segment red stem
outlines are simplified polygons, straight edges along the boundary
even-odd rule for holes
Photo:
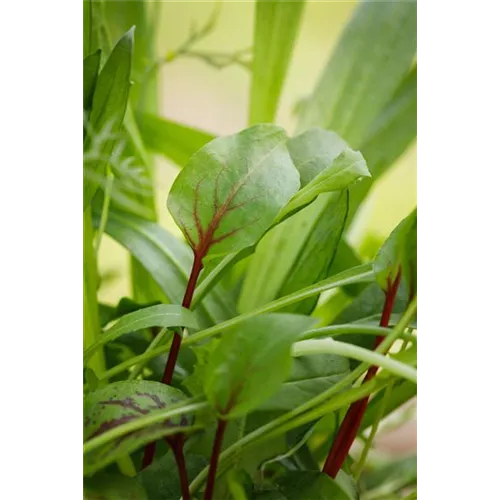
[[[322,471],[334,479],[338,473],[348,455],[350,449],[355,439],[358,432],[370,398],[368,396],[351,404],[344,418],[330,449],[330,450]],[[401,271],[399,271],[393,283],[388,280],[388,284],[384,306],[380,322],[380,327],[388,327],[401,277]],[[375,375],[378,369],[378,366],[371,366],[366,373],[363,383],[370,381]],[[375,349],[379,346],[384,337],[378,335],[375,342]]]
[[[182,306],[189,309],[190,308],[197,281],[203,267],[202,261],[203,255],[201,255],[195,251],[193,265],[182,303]],[[168,358],[163,375],[162,382],[167,385],[171,384],[175,367],[181,346],[182,336],[180,333],[175,332]],[[146,445],[143,457],[142,465],[142,469],[144,469],[150,465],[153,461],[156,449],[156,442],[152,442]]]
[[[183,450],[184,442],[184,438],[183,434],[179,434],[171,438],[166,439],[171,448],[175,458],[178,470],[180,484],[182,495],[183,500],[190,500],[189,482],[184,456]]]
[[[228,422],[219,418],[213,446],[208,475],[206,487],[204,496],[204,500],[212,500],[216,477],[216,473],[218,464],[219,457],[221,450],[225,431],[227,423]]]

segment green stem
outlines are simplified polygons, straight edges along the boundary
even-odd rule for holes
[[[417,369],[384,355],[378,353],[355,345],[329,339],[322,339],[320,340],[306,340],[298,342],[293,345],[292,356],[299,357],[308,355],[325,354],[333,354],[346,357],[371,364],[384,369],[399,377],[406,379],[417,384]]]
[[[107,169],[106,184],[105,184],[103,204],[102,208],[100,221],[98,230],[95,238],[94,251],[97,256],[100,247],[101,241],[107,225],[111,198],[111,192],[114,179],[114,176],[108,163]]]

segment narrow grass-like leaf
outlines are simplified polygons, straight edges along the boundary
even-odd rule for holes
[[[100,49],[94,53],[86,57],[83,62],[83,108],[85,112],[91,110],[93,98],[98,76],[101,53]]]
[[[410,69],[416,50],[416,19],[417,5],[414,1],[386,2],[363,1],[358,7],[355,13],[342,35],[312,95],[302,109],[299,121],[299,130],[305,130],[313,126],[320,126],[336,131],[353,147],[359,147],[369,128],[391,98]]]
[[[288,376],[292,361],[290,350],[293,343],[300,335],[314,324],[315,320],[306,316],[276,314],[252,318],[229,329],[210,355],[207,366],[204,388],[207,398],[221,418],[226,419],[240,417],[257,407],[278,390],[281,384]]]
[[[291,58],[294,43],[297,36],[304,4],[303,0],[288,1],[276,0],[256,0],[255,5],[254,42],[254,53],[252,67],[252,79],[250,99],[250,124],[274,121],[281,92]]]
[[[194,154],[184,169],[179,172],[168,197],[167,206],[174,219],[183,232],[198,258],[221,257],[254,244],[272,224],[276,216],[299,188],[299,177],[286,148],[287,137],[283,129],[277,126],[264,124],[255,126],[233,135],[215,139]]]
[[[139,116],[137,121],[146,146],[154,153],[158,153],[166,157],[181,167],[185,166],[188,161],[194,153],[214,139],[215,135],[151,114],[145,113]]]
[[[104,177],[105,167],[112,152],[116,141],[116,136],[121,126],[127,106],[129,90],[133,44],[134,28],[132,28],[118,41],[105,64],[98,77],[94,94],[92,109],[89,119],[84,149],[90,148],[94,139],[104,132],[106,136],[100,145],[100,151],[96,158],[88,161],[85,166],[87,173],[84,179],[84,208],[89,205],[99,185],[97,179]]]
[[[122,425],[158,411],[188,399],[181,391],[158,382],[146,381],[128,381],[114,383],[87,395],[84,401],[84,441],[88,441],[113,429],[117,429]],[[133,451],[148,442],[158,434],[162,434],[170,428],[188,426],[192,425],[193,416],[180,414],[155,425],[129,433],[124,433],[121,437],[85,454],[84,468],[88,476],[124,455]]]
[[[117,211],[111,210],[109,216],[106,231],[111,237],[126,248],[145,268],[149,272],[171,303],[180,305],[185,290],[193,260],[192,253],[187,245],[156,224],[134,216]],[[207,326],[227,319],[236,315],[236,307],[230,294],[219,285],[213,289],[198,306],[195,310],[200,327]],[[98,215],[94,220],[96,224]]]
[[[161,304],[136,311],[121,317],[113,326],[101,334],[98,341],[84,351],[84,359],[89,359],[92,353],[101,346],[115,339],[124,334],[155,326],[166,327],[178,327],[197,328],[197,322],[194,314],[189,310],[177,305],[171,305]]]

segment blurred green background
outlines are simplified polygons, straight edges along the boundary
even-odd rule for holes
[[[231,134],[247,126],[250,76],[244,67],[235,65],[219,70],[196,58],[181,58],[163,66],[159,74],[159,109],[165,117],[217,134]],[[295,128],[295,117],[293,111],[298,102],[310,94],[343,28],[350,17],[357,2],[320,2],[308,1],[305,7],[298,39],[280,103],[277,122],[292,134]],[[370,256],[400,220],[416,206],[416,144],[413,144],[390,171],[378,181],[360,211],[348,239],[362,255]],[[204,51],[227,53],[250,47],[252,43],[254,6],[252,1],[225,1],[222,6],[215,30],[195,47]],[[157,53],[159,57],[178,47],[187,38],[193,22],[198,26],[205,23],[212,13],[215,3],[211,1],[183,2],[167,1],[154,6],[159,16]],[[127,271],[129,263],[128,253],[106,235],[101,246],[99,259],[103,280],[99,293],[101,302],[116,303],[122,296],[131,294]],[[156,157],[156,185],[159,222],[174,233],[180,234],[166,210],[166,197],[178,169],[161,157]]]

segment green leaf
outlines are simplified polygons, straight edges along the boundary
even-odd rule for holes
[[[358,254],[355,251],[343,238],[339,243],[335,257],[335,258],[332,262],[327,275],[331,276],[350,268],[360,265],[362,261]],[[344,287],[343,291],[348,295],[352,297],[356,297],[360,294],[364,287],[363,285],[351,285],[347,287]],[[351,213],[352,199],[352,190],[356,188],[355,187],[349,189],[349,207],[348,220]]]
[[[100,49],[94,53],[86,57],[83,62],[83,108],[85,112],[91,110],[93,98],[98,76],[101,53]]]
[[[85,349],[84,354],[84,359],[88,360],[92,354],[101,346],[116,339],[124,334],[155,326],[168,327],[178,327],[197,328],[197,322],[194,314],[190,311],[178,305],[170,305],[160,304],[131,313],[121,317],[113,326],[106,331],[102,333],[97,342]]]
[[[163,155],[178,165],[182,167],[186,164],[193,154],[215,138],[215,135],[151,114],[145,113],[138,116],[138,125],[146,146],[152,151]]]
[[[350,219],[352,219],[357,209],[369,191],[374,182],[384,174],[388,169],[406,150],[415,138],[417,133],[417,67],[414,66],[394,95],[391,100],[372,124],[362,142],[360,149],[367,163],[370,167],[371,179],[365,179],[351,188],[351,214]]]
[[[258,0],[255,6],[254,41],[254,51],[252,67],[252,79],[250,101],[250,123],[273,122],[275,118],[281,92],[291,58],[294,43],[297,36],[304,4],[303,0],[290,1]]]
[[[231,329],[223,337],[211,355],[208,362],[204,387],[208,399],[220,417],[226,419],[240,417],[257,407],[274,394],[289,374],[292,360],[290,353],[292,343],[316,321],[308,317],[295,315],[273,314],[275,315],[265,315],[248,320]]]
[[[104,177],[105,169],[109,158],[113,150],[116,140],[116,136],[120,129],[126,110],[130,84],[130,78],[133,44],[134,28],[132,28],[119,40],[99,74],[93,98],[92,110],[90,114],[84,149],[88,150],[92,147],[99,147],[99,151],[86,162],[84,184],[84,209],[89,205],[99,186],[99,179]]]
[[[416,483],[417,481],[417,456],[410,456],[393,462],[387,463],[381,466],[370,469],[361,476],[361,480],[365,489],[371,490],[380,487],[386,491],[396,491]]]
[[[378,2],[366,1],[360,3],[330,58],[313,93],[301,110],[298,130],[303,131],[315,125],[337,131],[352,147],[359,147],[372,124],[382,111],[410,69],[416,52],[416,2],[409,1],[397,2]]]
[[[412,295],[416,290],[416,272],[417,268],[416,257],[416,244],[417,214],[416,209],[409,216],[402,220],[392,232],[386,241],[382,246],[374,260],[373,267],[377,281],[382,290],[386,291],[396,279],[397,274],[401,271],[403,272],[403,278],[407,279]]]
[[[84,482],[84,500],[147,500],[148,498],[144,489],[136,478],[129,478],[122,475],[101,474],[97,477],[87,478]]]
[[[275,395],[259,407],[259,411],[287,410],[292,410],[311,399],[332,386],[343,378],[350,372],[349,359],[339,356],[326,354],[324,355],[305,356],[293,359],[292,372],[290,376]]]
[[[321,472],[311,471],[290,471],[285,476],[278,479],[278,486],[279,490],[287,500],[355,500],[359,499],[353,479],[343,471],[340,471],[335,480]]]
[[[315,219],[309,230],[309,236],[305,241],[283,281],[277,297],[286,296],[309,285],[317,282],[327,277],[329,267],[335,256],[343,231],[348,212],[348,193],[344,192],[336,196],[327,196],[323,197],[324,207],[321,216]],[[317,302],[318,296],[286,308],[285,311],[306,314],[311,313]],[[303,216],[306,221],[309,214],[306,209]]]
[[[145,381],[121,381],[109,385],[87,395],[84,401],[84,443],[124,424],[187,399],[181,391],[159,382]],[[85,454],[84,459],[85,474],[90,475],[121,457],[135,450],[158,437],[168,434],[171,427],[192,425],[193,416],[181,414],[165,421],[148,427],[124,434],[116,439]]]
[[[302,187],[284,208],[280,214],[281,219],[292,213],[311,202],[321,193],[336,191],[341,191],[361,178],[371,176],[361,153],[352,151],[338,135],[332,132],[317,128],[314,128],[289,140],[288,147],[292,159],[300,174]]]
[[[287,136],[282,128],[266,124],[255,126],[233,135],[215,139],[196,153],[176,178],[169,195],[167,207],[193,249],[202,257],[220,257],[253,245],[272,224],[276,216],[299,188],[299,177],[286,148]]]
[[[243,312],[251,311],[279,297],[289,294],[325,278],[335,254],[343,230],[348,207],[347,194],[332,193],[322,195],[312,204],[275,227],[260,241],[248,267],[239,300],[239,309]],[[317,296],[307,301],[296,305],[288,310],[309,313],[317,302]]]
[[[127,249],[147,270],[171,302],[175,304],[181,304],[186,287],[193,260],[192,252],[186,244],[176,238],[167,231],[155,223],[112,209],[109,214],[106,233]],[[213,288],[195,310],[200,328],[229,318],[235,315],[236,308],[229,294],[220,285]],[[95,213],[94,224],[98,224],[99,216]]]
[[[146,490],[149,500],[169,499],[176,500],[182,497],[181,492],[178,475],[174,472],[177,468],[173,454],[169,452],[162,457],[156,460],[149,466],[138,474],[137,478]],[[190,451],[185,450],[186,471],[189,478],[195,477],[208,463],[208,459],[204,457],[194,454]]]

